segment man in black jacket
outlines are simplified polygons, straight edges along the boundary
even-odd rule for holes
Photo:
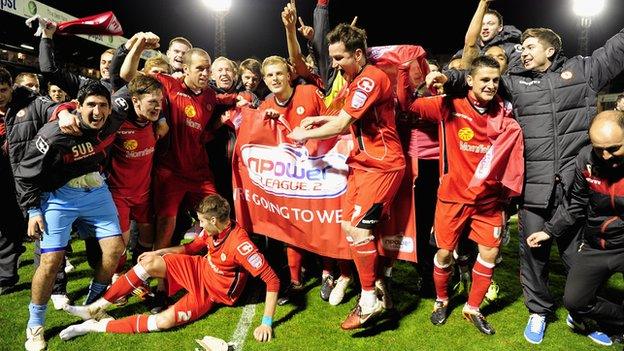
[[[124,247],[116,211],[111,195],[99,172],[107,153],[107,148],[114,140],[116,131],[126,118],[129,108],[127,101],[116,97],[112,106],[108,89],[98,82],[91,82],[81,88],[78,95],[79,107],[77,117],[80,121],[81,136],[73,136],[61,133],[58,121],[49,122],[39,129],[33,139],[28,137],[34,130],[32,120],[45,120],[40,111],[31,110],[7,121],[11,160],[20,207],[28,210],[28,236],[41,239],[41,263],[33,276],[31,302],[29,306],[30,315],[25,346],[27,350],[43,350],[46,346],[43,334],[46,307],[58,268],[64,256],[73,222],[93,228],[103,252],[101,263],[97,266],[95,277],[89,288],[89,297],[96,298],[106,289]]]
[[[621,216],[624,209],[624,114],[620,111],[606,111],[599,114],[592,120],[589,132],[592,145],[583,148],[576,159],[575,177],[563,203],[559,205],[553,217],[545,223],[542,231],[531,234],[527,239],[527,244],[534,249],[540,247],[542,242],[570,234],[569,229],[577,223],[585,223],[584,238],[576,264],[572,266],[567,278],[564,297],[564,304],[570,313],[566,321],[569,326],[578,331],[587,331],[592,340],[603,345],[610,345],[611,341],[605,334],[592,330],[587,330],[586,318],[594,320],[602,327],[613,330],[621,335],[624,330],[624,310],[621,302],[615,303],[598,296],[597,292],[614,272],[624,272],[624,220]]]
[[[560,36],[548,28],[529,28],[522,35],[522,67],[512,67],[501,78],[500,94],[512,102],[515,116],[522,128],[525,139],[525,177],[524,194],[519,212],[520,262],[520,273],[526,305],[531,314],[523,335],[527,341],[537,344],[542,343],[548,315],[555,313],[554,300],[548,289],[549,259],[552,241],[556,241],[563,261],[567,268],[571,267],[577,254],[581,225],[571,229],[577,233],[546,242],[539,248],[530,248],[526,243],[527,236],[542,229],[544,223],[551,218],[574,178],[574,159],[582,148],[590,143],[587,134],[590,117],[596,115],[597,93],[624,70],[624,30],[620,31],[589,57],[578,56],[568,59],[561,54],[562,43]],[[445,92],[457,91],[464,86],[463,71],[449,70],[443,74],[433,73],[427,77],[427,84],[446,83]]]

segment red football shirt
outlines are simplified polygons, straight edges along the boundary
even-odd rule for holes
[[[217,302],[232,306],[240,296],[243,290],[249,274],[256,277],[271,269],[267,261],[250,239],[246,231],[239,225],[232,222],[233,228],[229,229],[222,233],[216,238],[206,234],[203,230],[194,241],[184,246],[186,254],[196,253],[207,247],[209,252],[205,256],[208,266],[207,273],[204,277],[204,286],[208,287],[211,297]],[[279,285],[270,291],[277,291]]]
[[[208,156],[204,146],[202,136],[211,117],[216,104],[216,96],[214,91],[208,88],[197,94],[190,89],[184,84],[182,79],[176,79],[166,74],[158,74],[154,76],[163,84],[165,97],[168,103],[169,121],[169,131],[170,143],[169,150],[162,155],[159,159],[158,167],[164,167],[187,179],[202,181],[212,179],[212,173],[209,167]]]
[[[499,112],[486,109],[479,111],[468,97],[458,98],[453,98],[441,95],[415,99],[409,110],[421,118],[440,123],[440,170],[441,180],[437,198],[444,201],[469,204],[486,203],[498,199],[501,190],[499,181],[491,180],[485,181],[481,186],[472,188],[468,187],[479,163],[491,146],[487,133],[487,119]],[[501,106],[493,103],[489,106]]]
[[[271,95],[261,103],[259,110],[273,109],[284,115],[285,119],[293,129],[297,126],[299,126],[302,119],[309,116],[315,116],[324,115],[325,107],[323,100],[324,94],[314,85],[305,84],[295,86],[293,93],[288,101],[281,103],[278,102],[274,95]]]
[[[348,87],[348,91],[343,110],[356,120],[351,126],[351,131],[356,145],[347,161],[349,166],[370,171],[383,172],[398,170],[405,168],[405,161],[399,137],[396,129],[394,104],[391,83],[387,75],[379,69],[371,65],[367,65]]]
[[[145,194],[150,191],[151,179],[151,175],[156,138],[154,132],[152,123],[141,126],[131,121],[126,120],[117,132],[116,137],[111,152],[111,161],[110,172],[108,178],[109,189],[115,196],[130,197],[137,197]]]

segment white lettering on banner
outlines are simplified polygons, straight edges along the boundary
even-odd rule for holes
[[[290,144],[281,144],[277,146],[269,146],[253,144],[246,144],[241,147],[242,160],[246,168],[251,181],[256,185],[268,193],[282,197],[301,198],[335,198],[346,192],[348,168],[346,164],[347,156],[337,151],[336,146],[323,155],[310,156],[305,146],[300,147]],[[266,201],[265,198],[257,201]],[[267,204],[260,203],[263,207]],[[257,199],[252,199],[255,203]]]
[[[342,209],[330,210],[313,210],[296,208],[292,208],[271,202],[265,198],[257,194],[253,193],[248,189],[234,188],[234,201],[244,201],[250,204],[261,207],[267,211],[279,215],[285,219],[291,220],[302,221],[308,223],[315,222],[331,224],[339,224],[342,220]]]
[[[373,60],[377,60],[387,52],[392,51],[395,49],[396,45],[391,45],[389,46],[380,46],[369,48],[367,49],[368,57]]]
[[[388,250],[394,251],[398,251],[404,253],[414,253],[414,242],[412,237],[406,237],[402,235],[395,235],[393,236],[387,236],[381,237],[383,247]]]

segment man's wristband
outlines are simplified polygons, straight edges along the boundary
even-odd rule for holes
[[[268,316],[264,315],[266,316],[263,316],[261,324],[263,324],[270,327],[272,326],[272,317]]]

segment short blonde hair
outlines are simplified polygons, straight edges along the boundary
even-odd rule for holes
[[[189,47],[190,50],[191,48],[192,50],[193,46],[189,40],[185,38],[180,36],[181,37],[176,37],[170,40],[168,48],[170,48],[174,42],[175,44],[176,42],[181,43]]]
[[[161,67],[166,68],[167,73],[171,73],[172,69],[167,60],[163,55],[159,54],[154,56],[147,59],[144,66],[143,71],[144,73],[148,73],[153,67]]]
[[[287,60],[282,57],[274,55],[275,56],[270,56],[264,59],[262,63],[262,74],[264,77],[266,67],[270,65],[283,64],[286,69],[289,73],[290,71],[290,67]]]

